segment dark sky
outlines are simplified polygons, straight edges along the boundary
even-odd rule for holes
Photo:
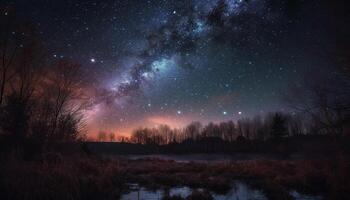
[[[342,28],[349,20],[336,13],[343,5],[321,0],[163,0],[101,0],[97,1],[59,0],[17,0],[12,2],[19,16],[28,20],[37,26],[44,45],[48,48],[51,59],[70,58],[82,64],[91,79],[89,86],[96,91],[90,96],[96,104],[86,113],[89,131],[107,130],[123,134],[138,126],[154,126],[165,122],[175,128],[194,121],[203,122],[233,120],[274,111],[289,111],[281,100],[281,93],[285,92],[290,84],[301,82],[310,71],[315,70],[328,72],[333,70],[331,55]]]

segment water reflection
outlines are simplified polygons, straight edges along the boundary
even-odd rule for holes
[[[217,200],[267,200],[267,199],[263,193],[259,190],[254,189],[250,187],[246,184],[242,182],[238,181],[237,180],[234,184],[232,189],[225,195],[221,195],[213,194],[214,199]]]
[[[143,187],[140,187],[136,184],[132,184],[130,187],[132,191],[122,196],[120,200],[161,200],[165,196],[179,196],[185,199],[187,197],[194,191],[190,187],[177,187],[166,190],[156,190],[152,191],[147,189]],[[248,185],[243,182],[239,181],[235,181],[231,190],[227,194],[223,195],[221,194],[211,193],[214,200],[267,200],[267,198],[262,191],[252,188]],[[295,191],[291,191],[290,194],[294,199],[299,200],[321,200],[324,198],[320,196],[303,195]]]
[[[317,196],[307,195],[301,194],[295,191],[291,191],[290,194],[295,200],[321,200],[324,198],[321,196]]]
[[[142,187],[138,188],[134,184],[135,190],[129,193],[122,196],[121,200],[161,200],[164,195],[167,194],[170,196],[182,196],[180,197],[185,198],[192,193],[192,189],[186,187],[182,187],[172,188],[167,191],[162,190],[150,191]],[[237,180],[234,185],[230,191],[225,195],[223,195],[212,193],[214,200],[268,200],[265,196],[261,191],[253,189],[246,184]]]

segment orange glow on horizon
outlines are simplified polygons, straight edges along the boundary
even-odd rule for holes
[[[161,115],[154,115],[156,116],[151,116],[141,121],[134,122],[134,123],[123,126],[118,127],[114,127],[113,125],[106,127],[102,128],[96,124],[88,127],[87,128],[88,137],[92,139],[96,139],[97,137],[98,132],[102,130],[102,131],[111,132],[115,133],[117,137],[120,136],[124,136],[129,137],[135,129],[145,127],[151,128],[156,127],[160,125],[167,125],[171,127],[172,128],[182,128],[188,124],[192,121],[193,121],[193,118],[187,116],[183,116]]]
[[[164,116],[152,116],[154,117],[150,117],[146,120],[154,126],[163,125],[167,125],[171,127],[172,128],[179,128],[183,127],[188,124],[189,119],[188,119],[184,117],[180,117]]]

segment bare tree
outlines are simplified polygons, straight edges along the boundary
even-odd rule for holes
[[[133,141],[130,141],[130,138],[126,136],[118,136],[116,140],[118,142],[122,142],[120,143],[128,142],[126,143],[131,142]]]
[[[115,135],[112,131],[110,134],[109,132],[109,140],[110,142],[114,142],[115,140]]]
[[[134,143],[140,144],[143,143],[143,130],[140,128],[136,129],[135,129],[132,134],[130,139],[132,139],[130,140]]]
[[[259,115],[255,116],[251,121],[251,123],[252,137],[255,139],[263,139],[263,126],[262,117]]]
[[[107,133],[104,131],[99,131],[98,134],[97,139],[98,137],[98,141],[102,142],[106,141],[107,137]]]
[[[69,138],[73,139],[79,136],[76,132],[81,132],[84,125],[83,114],[82,112],[87,105],[87,99],[85,96],[83,81],[80,69],[80,65],[65,60],[61,60],[48,70],[44,77],[42,77],[42,81],[38,99],[40,102],[40,106],[38,106],[35,118],[33,134],[36,134],[47,141],[55,141],[64,140]],[[77,130],[72,132],[65,132],[65,131],[74,129]],[[67,129],[68,124],[75,126]],[[70,133],[72,137],[67,137]]]
[[[0,16],[0,52],[1,50],[0,60],[0,106],[3,104],[9,82],[12,80],[15,74],[14,64],[16,56],[17,56],[18,52],[23,45],[23,37],[27,34],[24,30],[19,28],[18,22],[16,22],[14,9],[10,6],[1,6],[0,11],[1,15]]]
[[[220,129],[223,135],[223,139],[230,142],[233,142],[237,136],[235,125],[233,121],[227,121],[229,122],[224,122],[220,123]]]
[[[22,98],[27,100],[34,97],[38,97],[40,90],[40,86],[45,76],[44,71],[45,62],[44,59],[44,54],[42,48],[40,44],[36,39],[33,38],[29,41],[27,41],[18,54],[16,63],[14,64],[15,72],[14,76],[12,80],[9,84],[10,84],[10,93],[16,93]]]
[[[188,125],[187,126],[184,131],[185,136],[187,139],[191,139],[195,140],[200,134],[201,133],[202,125],[200,122],[193,122]]]
[[[19,73],[18,69],[26,70],[34,66],[24,66],[27,64],[29,65],[34,63],[39,64],[35,58],[39,53],[33,51],[39,49],[34,46],[34,42],[39,43],[35,41],[36,29],[35,26],[29,23],[24,23],[16,18],[15,11],[12,6],[0,6],[0,29],[1,27],[0,36],[0,106],[3,105],[6,95],[9,95],[13,86],[12,80],[17,77],[17,85],[18,83]],[[28,77],[33,74],[28,74],[22,73]],[[22,61],[26,60],[26,64]],[[24,81],[24,77],[21,77]],[[27,84],[22,84],[25,86]]]
[[[287,120],[286,116],[281,113],[275,113],[273,117],[271,129],[271,136],[276,139],[279,139],[288,135],[287,126]]]
[[[44,62],[42,50],[40,43],[36,38],[35,30],[34,26],[27,25],[25,26],[19,25],[14,16],[14,11],[7,7],[0,7],[1,12],[0,21],[0,27],[7,27],[0,30],[0,46],[1,56],[0,71],[1,75],[0,82],[0,105],[2,108],[1,117],[1,130],[11,134],[15,140],[22,140],[29,136],[33,118],[33,113],[35,110],[35,105],[38,104],[39,92],[40,94],[39,84],[43,77],[42,68]],[[8,13],[5,15],[2,13]]]
[[[296,84],[291,87],[287,94],[284,94],[284,99],[295,112],[305,114],[315,122],[320,125],[319,132],[326,132],[330,134],[337,135],[343,134],[346,126],[350,121],[350,79],[338,72],[334,72],[326,75],[321,73],[313,73],[312,78],[310,76],[306,77],[312,80],[306,80],[301,84]]]
[[[172,132],[171,128],[167,125],[160,125],[158,128],[160,136],[164,139],[161,140],[163,140],[162,142],[163,144],[167,144],[171,142],[171,139],[172,135],[171,137]]]
[[[252,138],[252,133],[251,120],[248,118],[242,118],[244,119],[239,119],[237,122],[240,135],[248,139],[252,139],[251,136]]]
[[[297,136],[304,135],[305,133],[305,129],[306,129],[304,125],[305,124],[302,119],[302,116],[300,114],[292,113],[292,114],[287,116],[288,120],[287,119],[288,125],[288,131],[290,136]]]

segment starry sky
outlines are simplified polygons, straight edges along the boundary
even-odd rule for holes
[[[90,0],[83,1],[73,0],[17,0],[12,2],[16,8],[17,15],[31,21],[38,27],[39,34],[52,60],[67,58],[72,59],[82,64],[89,77],[88,91],[94,105],[85,112],[88,131],[91,135],[100,130],[112,131],[121,134],[129,134],[132,129],[142,126],[155,126],[161,124],[168,124],[172,127],[180,127],[193,121],[199,121],[203,123],[233,120],[274,111],[289,111],[281,99],[281,95],[291,83],[298,83],[311,70],[332,71],[332,62],[329,55],[342,31],[336,31],[336,24],[346,24],[347,20],[335,14],[342,6],[327,0],[181,0]]]

